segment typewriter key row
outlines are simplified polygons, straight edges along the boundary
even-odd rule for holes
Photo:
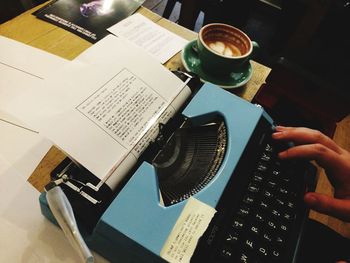
[[[225,262],[280,262],[290,233],[296,216],[297,188],[293,167],[287,163],[280,162],[274,148],[271,143],[267,143],[252,174],[239,206],[232,216],[232,218],[229,223],[225,228],[225,234],[222,236],[218,252],[220,261]]]

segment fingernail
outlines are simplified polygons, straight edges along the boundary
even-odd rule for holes
[[[307,193],[306,195],[305,193],[304,199],[309,205],[313,205],[317,203],[317,199],[313,194],[309,193]]]
[[[282,159],[286,157],[287,155],[285,151],[283,152],[278,153],[278,157]]]
[[[273,138],[280,138],[282,133],[283,132],[274,132],[272,135]]]

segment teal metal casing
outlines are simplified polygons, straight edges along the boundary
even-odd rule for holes
[[[99,221],[91,235],[86,235],[85,238],[90,248],[94,250],[112,262],[165,262],[159,255],[165,242],[185,205],[186,201],[167,207],[161,206],[157,177],[151,164],[145,162],[141,165],[112,202]],[[214,179],[201,191],[193,196],[195,198],[213,207],[216,206],[256,126],[261,118],[266,118],[272,125],[272,120],[262,109],[212,84],[205,84],[193,98],[181,114],[190,119],[195,125],[207,122],[215,116],[220,116],[224,119],[227,130],[227,149],[223,163]],[[40,197],[41,208],[43,215],[53,222],[55,221],[48,207],[44,192]]]

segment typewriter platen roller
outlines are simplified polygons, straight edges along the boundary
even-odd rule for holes
[[[302,204],[302,195],[308,188],[312,188],[314,181],[306,185],[305,177],[314,172],[304,163],[282,164],[274,159],[279,146],[274,146],[270,139],[273,126],[273,122],[263,109],[247,102],[211,84],[205,84],[188,104],[177,121],[180,126],[164,138],[160,148],[154,155],[141,160],[139,165],[133,169],[129,179],[114,196],[106,190],[111,199],[103,205],[92,223],[78,222],[89,246],[112,262],[166,262],[160,256],[161,250],[189,197],[193,197],[216,209],[216,214],[197,246],[191,262],[233,262],[249,262],[253,259],[257,262],[296,262],[299,241],[302,235],[303,223],[308,212]],[[54,222],[43,193],[40,199],[42,213]],[[86,212],[82,218],[87,217],[92,210],[85,208]],[[264,242],[267,236],[271,239],[270,243]],[[296,179],[289,182],[291,173]],[[278,205],[276,199],[284,204]]]

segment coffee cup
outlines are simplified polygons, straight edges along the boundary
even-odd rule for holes
[[[197,40],[192,47],[199,57],[203,70],[208,74],[217,75],[217,76],[230,74],[230,73],[239,71],[249,60],[259,47],[257,43],[253,41],[241,30],[233,26],[220,23],[211,23],[213,24],[208,24],[201,28]]]

